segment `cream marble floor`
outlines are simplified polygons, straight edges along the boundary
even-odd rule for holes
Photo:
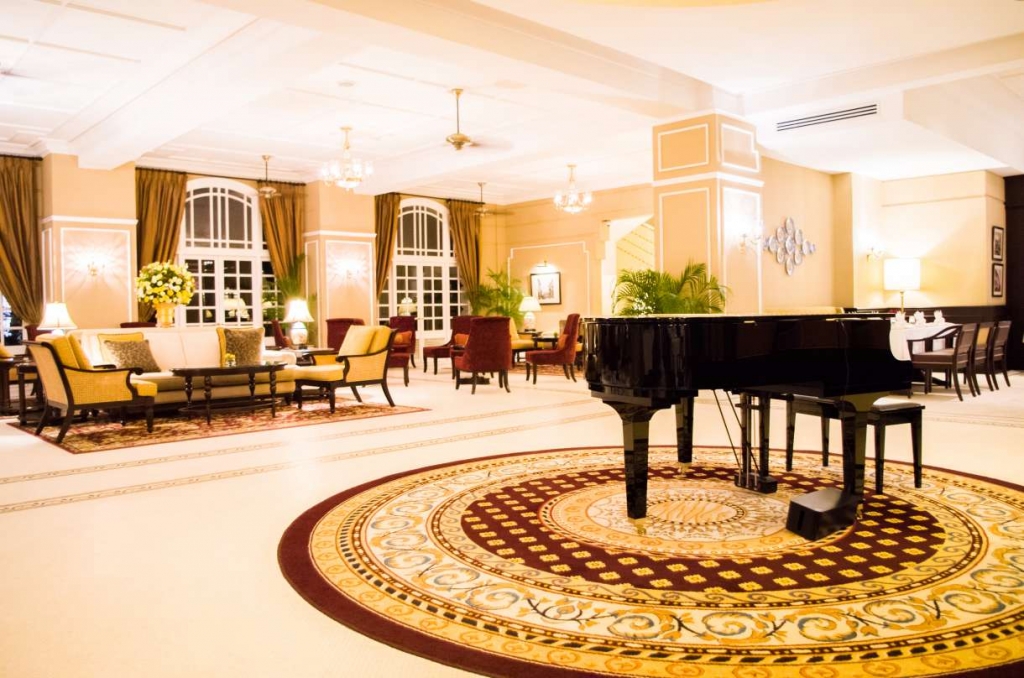
[[[13,678],[179,676],[311,677],[315,676],[418,677],[470,675],[393,649],[348,630],[305,603],[284,580],[277,566],[276,547],[283,531],[303,510],[343,489],[393,473],[442,462],[510,452],[621,443],[621,424],[609,408],[590,397],[584,383],[543,375],[535,387],[514,376],[511,395],[491,386],[455,391],[446,371],[435,377],[414,370],[408,389],[393,375],[391,389],[397,403],[430,408],[427,412],[74,456],[4,424],[0,428],[0,676]],[[924,463],[1024,483],[1024,375],[1017,373],[1014,387],[960,403],[945,393],[914,397],[927,404]],[[695,440],[699,444],[727,444],[727,437],[710,392],[697,399]],[[910,460],[908,427],[888,431],[887,458]],[[652,443],[674,443],[674,419],[665,411],[652,421]],[[802,417],[797,426],[797,449],[818,449],[818,425]],[[783,409],[773,408],[773,444],[781,446],[784,433]],[[383,401],[379,388],[363,390],[371,400]]]

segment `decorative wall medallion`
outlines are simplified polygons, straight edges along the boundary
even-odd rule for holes
[[[796,228],[792,218],[786,218],[784,225],[778,227],[775,233],[764,242],[764,249],[775,255],[776,260],[779,264],[784,266],[788,275],[793,275],[796,266],[800,265],[806,256],[813,254],[816,250],[816,245],[809,240],[805,239],[802,229]]]

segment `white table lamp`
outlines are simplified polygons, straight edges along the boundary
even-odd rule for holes
[[[306,300],[302,299],[294,299],[287,302],[286,313],[283,323],[291,323],[289,337],[292,343],[297,347],[301,347],[306,345],[308,340],[308,331],[305,325],[308,322],[315,322],[309,311]]]
[[[906,291],[915,291],[920,289],[921,273],[921,264],[920,259],[908,258],[893,258],[884,260],[884,288],[888,291],[899,291],[901,303],[900,312],[904,313],[904,296]]]
[[[535,331],[535,312],[539,312],[542,310],[538,300],[532,296],[525,296],[519,306],[519,311],[524,313],[523,324],[523,330],[530,332]]]
[[[63,335],[66,330],[76,329],[76,325],[71,318],[68,311],[65,303],[59,302],[45,304],[44,316],[39,325],[39,330],[47,330],[56,335]]]

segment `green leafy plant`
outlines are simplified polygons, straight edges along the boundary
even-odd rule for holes
[[[627,316],[655,314],[703,314],[724,312],[728,288],[720,284],[714,275],[709,275],[705,264],[689,262],[679,277],[650,269],[626,270],[620,272],[613,295],[613,308],[617,314]]]
[[[522,325],[523,313],[519,311],[519,306],[525,295],[519,287],[521,281],[516,278],[511,278],[507,272],[501,271],[494,271],[489,269],[486,276],[489,281],[482,283],[473,291],[468,294],[468,298],[472,313],[478,315],[486,315],[505,316],[513,318],[518,325]]]

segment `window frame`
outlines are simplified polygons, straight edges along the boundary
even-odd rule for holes
[[[202,304],[201,293],[198,289],[193,302],[186,306],[179,306],[176,310],[178,325],[182,327],[204,327],[227,326],[264,327],[265,335],[271,336],[269,325],[264,323],[264,284],[266,276],[262,265],[270,261],[263,230],[259,204],[260,197],[256,189],[238,181],[225,178],[204,177],[188,180],[187,185],[185,212],[183,216],[176,261],[185,266],[188,260],[198,260],[201,269],[203,261],[212,261],[214,265],[213,273],[199,274],[214,277],[214,289],[205,291],[214,295],[214,305],[207,307],[213,310],[213,319],[189,322],[187,318],[188,311]],[[230,205],[226,204],[228,219],[227,224],[218,224],[214,218],[222,215],[214,199],[211,206],[211,246],[198,246],[189,242],[195,242],[194,234],[188,232],[189,218],[195,212],[187,212],[193,208],[194,193],[208,190],[212,196],[224,196],[227,201],[241,202],[248,215],[246,227],[248,247],[232,247],[231,242],[246,242],[230,238]],[[251,294],[251,303],[247,309],[248,318],[226,308],[225,301],[228,292]],[[229,262],[251,261],[250,273],[224,273]],[[228,277],[239,279],[244,276],[251,280],[249,290],[227,288],[225,283]],[[231,190],[245,197],[244,203],[229,195]],[[219,229],[226,237],[213,238]],[[274,283],[268,291],[277,291]]]

